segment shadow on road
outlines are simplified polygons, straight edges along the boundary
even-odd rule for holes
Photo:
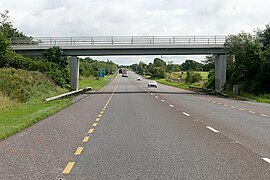
[[[184,94],[200,94],[202,93],[186,92],[174,92],[158,91],[148,91],[150,92],[149,93],[162,94],[181,94],[179,95]],[[148,93],[147,91],[119,91],[115,92],[115,94],[144,94]],[[97,92],[91,91],[93,92],[87,92],[84,94],[110,94],[113,92]]]

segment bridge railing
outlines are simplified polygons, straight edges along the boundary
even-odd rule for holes
[[[15,38],[10,39],[12,46],[20,45],[19,46],[25,45],[46,46],[83,46],[106,45],[172,45],[201,44],[215,45],[216,44],[224,44],[226,36],[90,36],[88,37],[32,37],[31,39]]]

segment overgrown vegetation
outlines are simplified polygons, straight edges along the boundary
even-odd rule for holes
[[[229,54],[228,62],[227,77],[227,82],[225,87],[227,91],[231,91],[233,85],[238,84],[241,91],[243,92],[255,94],[270,94],[270,25],[266,25],[266,29],[262,30],[257,30],[255,37],[248,33],[242,32],[237,35],[232,35],[227,38],[225,44],[226,49]]]

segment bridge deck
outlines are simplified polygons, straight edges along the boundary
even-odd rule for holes
[[[157,55],[161,54],[166,55],[175,55],[198,54],[224,54],[224,48],[225,36],[111,36],[113,37],[105,36],[96,36],[94,37],[40,37],[42,38],[36,37],[29,39],[11,39],[12,45],[12,49],[17,52],[26,55],[33,56],[37,56],[41,55],[43,51],[54,46],[58,46],[64,50],[69,55],[85,56],[89,55],[93,56],[98,55]]]

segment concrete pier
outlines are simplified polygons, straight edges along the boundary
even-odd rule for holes
[[[224,87],[225,82],[226,84],[226,79],[227,63],[227,55],[221,54],[223,55],[218,55],[216,56],[214,62],[215,60],[215,90],[218,91],[222,91]]]
[[[70,63],[70,76],[71,86],[72,90],[78,90],[79,74],[79,58],[76,56],[71,56]]]

